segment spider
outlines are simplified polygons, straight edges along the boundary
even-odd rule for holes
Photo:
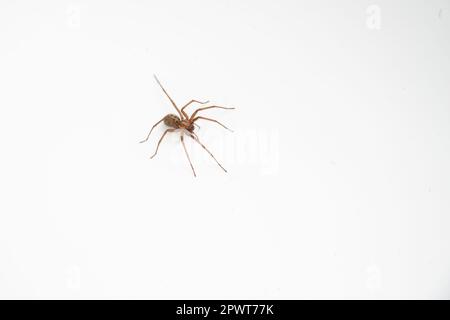
[[[176,110],[178,114],[168,114],[156,123],[153,126],[145,139],[139,142],[143,143],[147,141],[155,127],[162,122],[170,128],[165,130],[158,142],[155,152],[150,158],[151,159],[155,157],[158,151],[160,144],[167,133],[174,132],[178,130],[181,131],[180,138],[184,150],[194,175],[196,178],[196,173],[191,161],[190,157],[184,142],[184,133],[185,133],[196,142],[203,147],[203,148],[226,173],[227,171],[218,161],[210,151],[200,141],[198,137],[194,132],[195,126],[198,119],[214,122],[232,132],[234,131],[231,130],[217,120],[201,116],[197,116],[197,113],[204,110],[215,108],[231,110],[236,109],[231,107],[223,107],[215,105],[198,108],[189,117],[185,110],[191,103],[196,103],[204,105],[210,102],[208,101],[199,101],[194,99],[190,101],[180,109],[177,106],[160,82],[158,78],[154,75],[156,81],[170,101],[173,106]]]

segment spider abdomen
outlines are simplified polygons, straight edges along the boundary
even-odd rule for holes
[[[177,115],[173,114],[169,114],[165,116],[164,120],[164,124],[167,126],[174,128],[179,128],[181,123],[181,121],[179,117]]]

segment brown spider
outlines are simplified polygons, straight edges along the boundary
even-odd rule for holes
[[[156,76],[156,75],[153,76],[178,113],[178,115],[172,114],[168,114],[155,124],[154,124],[146,138],[142,141],[140,143],[146,142],[149,138],[154,128],[160,123],[164,121],[164,124],[170,128],[165,130],[158,143],[154,154],[150,157],[151,159],[157,154],[160,143],[168,132],[173,132],[179,130],[181,131],[180,139],[194,175],[195,177],[196,174],[185,145],[184,140],[184,133],[185,133],[204,148],[222,169],[227,172],[225,168],[220,164],[214,156],[200,141],[198,137],[194,132],[196,121],[201,119],[214,122],[220,125],[226,129],[232,131],[224,125],[218,121],[213,119],[201,116],[197,116],[197,112],[204,110],[215,108],[226,109],[230,110],[235,108],[216,106],[216,105],[200,108],[194,111],[189,118],[188,114],[183,110],[192,103],[207,104],[209,101],[202,102],[197,100],[192,100],[185,105],[180,110],[164,88]]]

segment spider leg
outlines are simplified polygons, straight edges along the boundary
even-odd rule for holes
[[[218,121],[213,119],[200,116],[197,117],[192,120],[195,123],[196,120],[201,119],[214,122],[220,125],[226,129],[232,132],[234,131],[228,128],[224,125]]]
[[[190,133],[188,133],[190,137],[203,147],[203,149],[209,153],[209,154],[222,169],[226,172],[228,171],[218,162],[218,161],[214,156],[200,141],[197,137]]]
[[[193,114],[191,115],[190,119],[194,119],[196,115],[199,111],[215,108],[217,108],[231,110],[236,109],[233,107],[229,107],[213,106],[209,106],[207,107],[200,108],[196,110],[195,110]]]
[[[183,115],[175,103],[164,88],[155,74],[154,77],[155,79],[159,85],[170,101],[174,107],[177,111],[180,116],[181,119],[183,119]]]
[[[182,144],[188,160],[193,172],[194,176],[195,178],[196,176],[196,174],[193,166],[189,155],[186,147],[184,141],[184,137],[183,133],[181,133],[180,138]]]
[[[181,112],[185,115],[187,119],[189,118],[184,110],[186,107],[195,102],[196,103],[202,104],[206,104],[210,102],[208,101],[210,100],[203,102],[193,99],[181,108]]]
[[[144,140],[140,141],[140,143],[146,142],[149,138],[151,134],[151,133],[156,126],[164,120],[164,118],[163,118],[160,120],[155,124],[153,126],[147,136]]]
[[[191,132],[192,135],[197,139],[199,139],[196,133],[195,132]]]
[[[156,156],[157,153],[161,142],[165,136],[168,132],[172,132],[176,130],[177,129],[167,129],[163,134],[160,139],[157,145],[157,147],[154,153],[150,158],[151,159],[155,156]]]

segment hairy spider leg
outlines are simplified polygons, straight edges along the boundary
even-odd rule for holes
[[[228,171],[218,162],[218,161],[214,156],[200,141],[198,137],[193,135],[192,133],[188,133],[191,138],[203,147],[203,149],[209,153],[209,154],[222,169],[226,172]]]
[[[228,107],[214,106],[213,106],[208,106],[210,107],[206,107],[200,108],[194,111],[195,112],[191,115],[190,120],[194,119],[196,115],[199,111],[215,108],[225,109],[228,110],[232,110],[236,108],[232,107]]]
[[[201,119],[214,122],[218,124],[224,128],[232,132],[234,131],[228,128],[224,125],[218,121],[213,119],[200,116],[198,116],[191,121],[194,122],[200,119]]]
[[[181,108],[181,112],[185,115],[188,120],[189,118],[184,110],[186,107],[193,103],[205,104],[209,103],[209,100],[204,102],[202,102],[194,99],[190,101],[185,105]]]
[[[169,99],[172,104],[177,111],[180,116],[181,119],[183,119],[183,115],[175,103],[164,88],[155,74],[154,77],[157,82],[163,91]],[[186,114],[186,119],[188,118]]]
[[[146,142],[149,138],[154,128],[166,118],[164,117],[155,124],[153,126],[147,136],[144,140],[140,141],[140,143]]]
[[[151,159],[155,156],[156,156],[157,153],[161,142],[165,136],[168,132],[172,132],[178,129],[167,129],[163,134],[160,139],[157,145],[157,147],[154,153],[150,158]]]
[[[180,139],[182,143],[184,150],[188,160],[193,172],[194,176],[195,178],[196,176],[196,174],[192,163],[189,155],[184,141],[184,138],[183,131],[180,136]]]

